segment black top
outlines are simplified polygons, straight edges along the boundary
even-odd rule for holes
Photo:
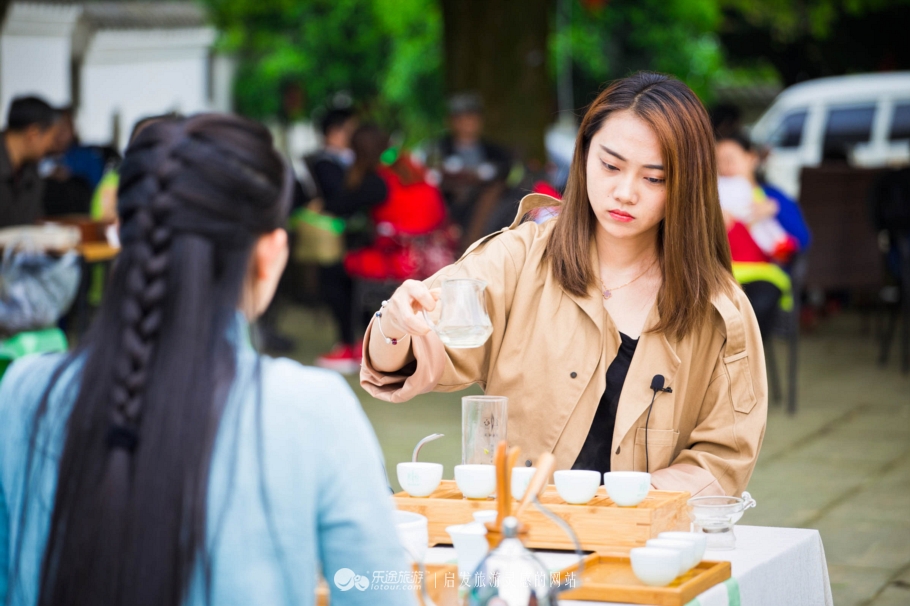
[[[389,193],[385,181],[373,170],[366,172],[359,186],[352,188],[345,182],[348,169],[332,154],[324,151],[305,158],[308,168],[322,198],[325,212],[347,221],[344,238],[346,249],[351,250],[369,245],[372,239],[372,230],[366,217],[371,209],[385,201]],[[362,217],[363,221],[357,221],[355,217]]]
[[[388,195],[388,191],[384,181],[376,172],[370,171],[365,174],[360,185],[355,188],[349,188],[345,182],[347,168],[327,156],[315,160],[312,164],[312,175],[319,188],[323,198],[325,211],[338,217],[347,219],[360,211],[366,211],[385,201]]]
[[[45,215],[43,204],[44,181],[39,178],[36,163],[26,163],[14,173],[8,153],[5,133],[0,133],[0,228],[12,226],[32,224]]]
[[[606,388],[602,396],[586,440],[574,464],[572,469],[594,470],[604,473],[610,471],[613,434],[620,396],[638,341],[620,333],[621,343],[616,356],[608,368],[606,376]]]

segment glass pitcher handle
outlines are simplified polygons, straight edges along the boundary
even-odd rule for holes
[[[428,325],[432,330],[437,331],[438,329],[437,324],[433,323],[428,314],[426,310],[421,310],[425,320]]]
[[[757,503],[753,497],[751,497],[750,493],[746,491],[742,492],[743,506],[743,511],[747,510],[747,509],[756,507]]]

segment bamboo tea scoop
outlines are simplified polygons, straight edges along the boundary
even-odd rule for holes
[[[523,498],[518,507],[515,513],[515,517],[520,519],[521,515],[530,503],[533,496],[538,496],[546,486],[555,466],[555,456],[549,452],[544,452],[539,458],[536,465],[536,472],[529,483]]]
[[[511,491],[511,471],[520,456],[520,449],[516,447],[508,448],[507,443],[503,440],[497,446],[495,461],[496,465],[497,489],[497,518],[495,522],[486,524],[488,541],[491,549],[498,545],[502,537],[502,522],[511,515],[512,496]],[[519,525],[518,534],[519,538],[527,534],[527,529]]]

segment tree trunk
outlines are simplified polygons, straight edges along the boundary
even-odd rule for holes
[[[547,51],[551,0],[441,0],[444,21],[446,84],[449,93],[474,91],[482,97],[485,108],[485,134],[491,140],[509,147],[523,159],[545,160],[544,133],[547,126],[554,119],[553,92],[547,70]]]

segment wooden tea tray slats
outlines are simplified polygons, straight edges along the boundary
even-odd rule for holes
[[[705,591],[731,577],[731,566],[729,562],[712,562],[704,561],[665,587],[653,587],[645,585],[634,575],[629,557],[609,556],[593,554],[585,559],[585,566],[580,579],[576,578],[577,588],[569,590],[560,595],[560,599],[585,600],[666,606],[683,606]],[[571,573],[577,574],[578,565],[574,565],[559,572],[562,581]]]
[[[553,485],[548,485],[540,498],[541,502],[571,525],[581,541],[584,550],[608,554],[627,555],[631,548],[644,545],[647,540],[655,537],[661,532],[673,530],[688,530],[689,522],[686,511],[688,492],[651,491],[646,499],[636,507],[618,507],[606,494],[602,485],[593,500],[584,505],[571,505],[562,501]],[[471,522],[473,512],[496,509],[496,500],[465,500],[453,481],[444,480],[436,491],[427,498],[414,498],[404,493],[395,494],[397,508],[427,516],[430,544],[450,543],[451,539],[445,529],[449,526]],[[555,524],[531,505],[522,515],[522,521],[530,527],[527,547],[541,549],[575,549],[568,536]]]

